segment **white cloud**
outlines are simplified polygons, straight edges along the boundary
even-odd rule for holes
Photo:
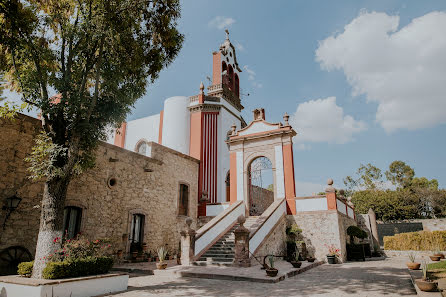
[[[364,122],[355,120],[351,115],[344,115],[343,108],[336,104],[336,97],[330,97],[323,99],[312,100],[299,104],[295,113],[290,118],[290,123],[298,134],[295,138],[297,148],[304,149],[309,148],[302,143],[312,142],[325,142],[342,144],[353,140],[353,135],[366,129],[366,125]]]
[[[375,12],[369,13],[361,12],[359,16],[346,25],[342,33],[333,35],[322,41],[316,51],[316,59],[324,70],[342,70],[353,90],[353,95],[365,94],[368,101],[378,103],[376,119],[388,133],[400,129],[407,129],[412,130],[430,127],[446,122],[446,35],[444,31],[446,27],[446,12],[432,12],[418,18],[413,19],[411,23],[398,30],[399,17]]]
[[[209,27],[214,27],[220,29],[220,30],[229,27],[236,22],[235,19],[228,17],[220,16],[216,16],[215,18],[211,20],[208,24]]]
[[[237,50],[241,51],[245,51],[245,50],[244,46],[237,41],[235,41],[234,44]]]
[[[257,88],[262,88],[263,86],[263,84],[262,84],[257,81],[256,80],[256,72],[251,69],[250,69],[248,65],[246,65],[242,67],[246,72],[248,75],[248,80],[252,81],[252,85]]]

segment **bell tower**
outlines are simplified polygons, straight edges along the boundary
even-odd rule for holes
[[[226,39],[221,45],[218,51],[213,52],[213,64],[212,85],[208,87],[209,95],[214,96],[221,97],[225,99],[239,111],[243,109],[240,98],[240,81],[239,76],[242,71],[239,66],[237,61],[235,49],[229,38],[229,32],[226,28]]]

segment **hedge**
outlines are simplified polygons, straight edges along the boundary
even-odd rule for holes
[[[84,258],[67,261],[57,262],[49,262],[43,270],[42,273],[44,279],[58,279],[72,277],[76,277],[92,275],[103,274],[108,272],[112,268],[113,264],[113,259],[109,257],[91,257],[87,258]]]
[[[18,265],[18,268],[17,273],[22,276],[26,277],[30,277],[32,273],[34,261],[30,261],[32,262],[23,262]]]
[[[439,250],[444,251],[446,250],[446,231],[421,231],[417,232],[402,233],[392,236],[384,236],[384,250],[403,250],[426,251],[435,251]]]
[[[58,279],[72,277],[77,277],[107,273],[113,267],[113,259],[109,257],[88,257],[69,261],[53,262],[49,262],[43,270],[42,273],[44,279]],[[23,276],[29,277],[32,273],[34,261],[30,262],[23,262],[18,265],[18,273]]]

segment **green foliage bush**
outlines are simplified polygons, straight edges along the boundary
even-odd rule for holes
[[[392,236],[384,236],[384,250],[406,250],[427,251],[446,250],[446,231],[421,231],[417,232],[402,233]]]
[[[32,273],[34,261],[29,261],[31,262],[23,262],[18,265],[18,271],[17,271],[19,275],[26,277],[30,277]]]
[[[44,279],[58,279],[72,277],[76,277],[92,275],[101,274],[107,273],[113,266],[113,259],[110,257],[86,257],[88,258],[75,259],[68,261],[53,262],[49,262],[43,270],[42,274]]]
[[[364,239],[369,235],[365,231],[356,226],[349,226],[347,229],[347,235],[355,237],[360,239]]]

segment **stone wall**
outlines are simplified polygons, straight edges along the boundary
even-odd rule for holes
[[[257,216],[263,214],[266,209],[273,203],[274,199],[274,192],[267,189],[262,188],[262,187],[252,185],[250,189],[251,193],[250,194],[252,198],[251,199],[250,215]]]
[[[76,206],[82,208],[81,232],[86,236],[92,238],[106,237],[113,240],[117,249],[129,250],[128,242],[122,242],[122,236],[130,233],[130,222],[134,213],[145,214],[144,241],[148,243],[149,249],[154,250],[165,243],[171,249],[176,251],[180,240],[179,231],[183,228],[185,216],[178,216],[179,183],[189,184],[189,216],[194,219],[193,227],[195,227],[197,215],[197,207],[198,171],[199,161],[195,159],[155,143],[150,143],[152,157],[148,157],[102,142],[98,148],[95,167],[74,178],[69,187],[65,206]],[[22,199],[17,210],[12,213],[6,224],[6,229],[0,234],[0,249],[15,245],[25,246],[34,255],[39,225],[41,197],[43,190],[43,182],[34,182],[28,179],[26,170],[27,164],[22,160],[28,155],[33,144],[33,139],[39,131],[39,123],[36,119],[21,115],[14,121],[0,120],[0,140],[2,144],[0,148],[0,200],[17,193]],[[116,186],[108,186],[109,178],[116,178]],[[4,211],[0,215],[4,219]]]
[[[274,229],[267,238],[257,250],[254,255],[261,261],[263,261],[263,257],[269,254],[272,254],[278,256],[286,256],[286,229],[287,221],[284,216],[277,224]],[[254,265],[258,263],[255,259],[252,259],[251,263]]]
[[[302,236],[307,248],[308,256],[313,256],[319,260],[325,260],[328,252],[327,246],[332,244],[341,251],[341,255],[340,260],[343,261],[346,259],[346,229],[351,225],[356,225],[356,221],[342,214],[336,210],[328,210],[326,211],[299,212],[295,215],[287,215],[287,225],[297,224],[302,230]]]

